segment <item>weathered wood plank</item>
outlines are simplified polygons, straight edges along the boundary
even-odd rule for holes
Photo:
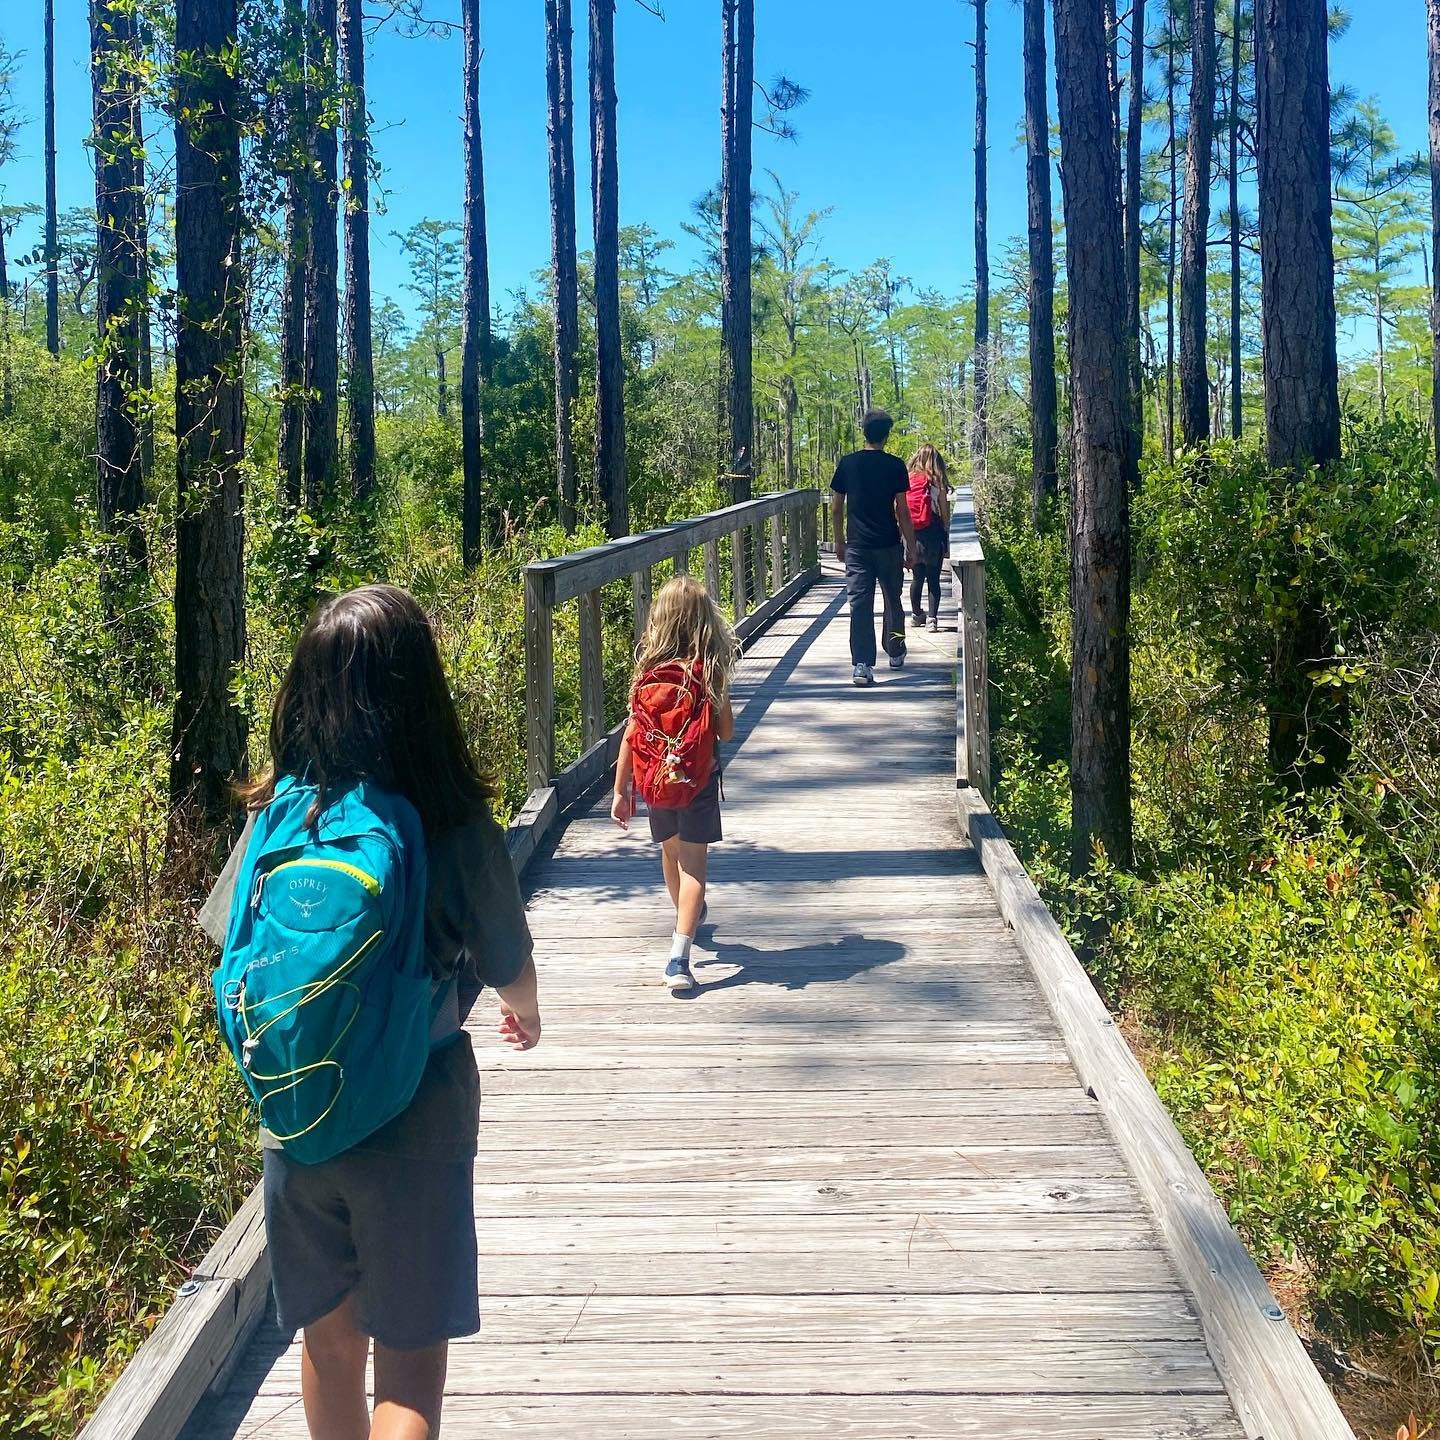
[[[769,1398],[731,1395],[715,1398],[668,1393],[639,1402],[633,1397],[587,1395],[583,1402],[583,1440],[865,1440],[1064,1440],[1242,1440],[1227,1399],[1219,1395],[1167,1396],[1159,1405],[1153,1396],[1067,1396],[1061,1406],[1049,1397],[1017,1396],[790,1396],[781,1407]],[[446,1401],[447,1432],[463,1436],[515,1435],[528,1440],[577,1440],[577,1404],[572,1398],[479,1397],[462,1395]],[[302,1413],[291,1398],[269,1395],[256,1401],[247,1421],[258,1429],[240,1428],[247,1418],[238,1403],[219,1409],[204,1440],[309,1440]]]
[[[605,703],[601,591],[595,590],[578,596],[579,618],[581,747],[584,752],[599,744],[605,733]]]
[[[614,1343],[456,1347],[452,1352],[448,1387],[452,1393],[526,1395],[653,1394],[660,1365],[665,1388],[691,1395],[807,1395],[819,1391],[839,1395],[1032,1394],[1038,1391],[1054,1396],[1146,1392],[1158,1396],[1216,1393],[1216,1374],[1202,1343],[1185,1341],[1063,1342],[1050,1345],[943,1343],[729,1345],[660,1334],[650,1363],[632,1347]],[[259,1388],[261,1394],[298,1394],[298,1373],[292,1365],[272,1371]]]
[[[554,687],[552,603],[546,595],[542,576],[527,574],[524,583],[524,629],[525,641],[528,783],[531,793],[547,789],[554,770]]]

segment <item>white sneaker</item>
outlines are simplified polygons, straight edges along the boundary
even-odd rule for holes
[[[873,669],[869,664],[857,663],[853,670],[853,683],[857,686],[863,687],[872,685],[874,681]]]
[[[906,652],[902,651],[897,654],[892,654],[889,658],[889,667],[893,670],[898,670],[904,667],[906,660]]]

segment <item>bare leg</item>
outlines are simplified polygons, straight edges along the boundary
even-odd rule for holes
[[[448,1359],[448,1345],[444,1343],[423,1350],[409,1351],[395,1350],[377,1343],[375,1349],[375,1416],[368,1440],[434,1440],[439,1435]]]
[[[679,860],[680,841],[676,835],[662,842],[662,864],[666,886],[672,902],[678,913],[680,905],[681,883],[681,876]]]
[[[677,933],[693,939],[697,931],[705,901],[708,854],[708,845],[676,840],[676,860],[678,868]]]
[[[365,1385],[370,1339],[354,1326],[350,1301],[348,1297],[339,1307],[305,1329],[302,1353],[302,1391],[305,1413],[312,1440],[368,1440],[370,1424]]]

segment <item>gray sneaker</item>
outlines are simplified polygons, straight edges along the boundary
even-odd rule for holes
[[[929,632],[938,632],[940,628],[938,618],[932,616],[928,621],[927,628]]]
[[[893,670],[898,670],[904,667],[906,660],[906,651],[902,650],[889,656],[889,667]]]
[[[853,681],[854,685],[862,687],[873,685],[874,681],[873,669],[869,664],[857,663],[853,670]]]

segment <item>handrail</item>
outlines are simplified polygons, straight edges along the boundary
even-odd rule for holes
[[[655,565],[673,560],[678,572],[689,572],[691,551],[703,548],[703,582],[717,602],[721,601],[721,541],[728,537],[732,570],[731,601],[736,627],[742,638],[764,625],[818,577],[817,511],[819,491],[799,489],[766,495],[691,519],[572,554],[529,563],[524,570],[527,719],[527,772],[531,807],[543,804],[542,792],[553,787],[563,791],[562,804],[593,784],[612,759],[619,738],[605,728],[601,589],[607,584],[628,578],[632,581],[634,631],[637,642],[647,620]],[[553,622],[555,606],[573,598],[579,609],[581,757],[561,775],[555,773],[555,721]]]
[[[988,699],[988,654],[985,612],[986,572],[984,554],[977,527],[973,490],[965,486],[956,491],[950,527],[950,564],[960,589],[960,618],[959,673],[957,677],[957,785],[978,789],[987,802],[992,801]]]

